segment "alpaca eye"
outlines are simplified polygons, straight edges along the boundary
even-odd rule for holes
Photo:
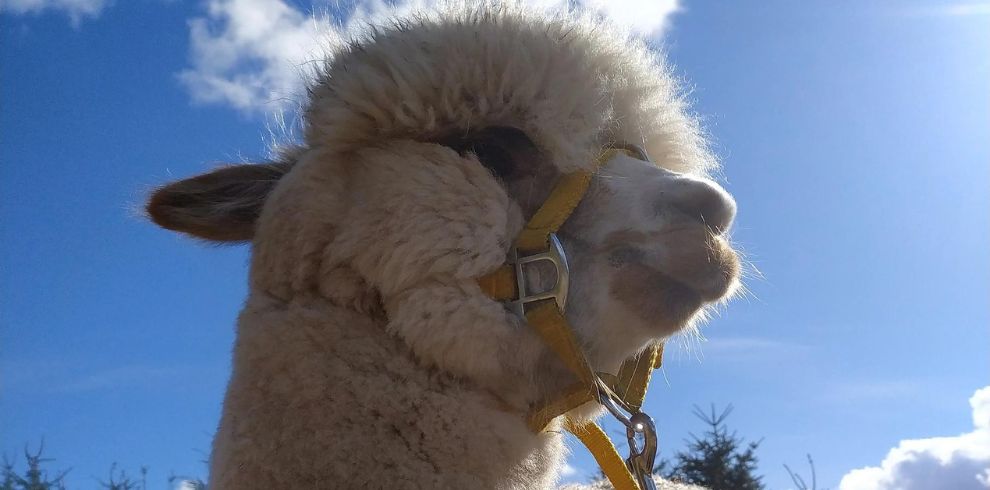
[[[516,168],[516,163],[514,160],[512,152],[497,144],[475,143],[472,147],[472,151],[477,157],[480,162],[494,174],[498,177],[503,180],[512,175]]]
[[[513,127],[497,126],[491,126],[464,134],[447,136],[436,141],[462,154],[469,153],[474,154],[481,164],[487,168],[496,176],[503,180],[518,177],[518,173],[538,161],[539,151],[531,139],[523,131]]]

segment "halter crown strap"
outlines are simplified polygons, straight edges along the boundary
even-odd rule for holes
[[[545,202],[530,219],[516,239],[516,248],[524,252],[531,252],[545,249],[548,244],[548,235],[557,232],[580,202],[591,182],[592,173],[583,170],[564,175],[560,180]],[[616,150],[610,150],[606,155],[612,154]]]
[[[595,373],[567,322],[559,302],[547,298],[521,307],[527,321],[574,375],[579,379],[578,383],[566,389],[562,396],[545,402],[533,408],[527,418],[527,425],[535,432],[542,432],[556,417],[565,416],[565,428],[579,438],[592,454],[616,490],[642,490],[626,461],[621,458],[608,437],[595,422],[577,422],[566,417],[566,413],[588,402],[602,400],[600,390],[608,390],[627,407],[637,410],[642,405],[653,368],[661,366],[662,344],[658,343],[625,361],[616,375]],[[517,251],[529,254],[549,250],[551,237],[566,221],[580,202],[589,187],[593,175],[592,171],[579,171],[563,176],[544,203],[531,218],[517,238],[515,245]],[[516,275],[517,268],[510,263],[478,279],[479,286],[491,298],[498,301],[511,301],[520,298],[522,283]],[[595,160],[595,170],[620,152],[636,157],[641,156],[625,149],[609,149]],[[641,483],[647,476],[638,475]]]

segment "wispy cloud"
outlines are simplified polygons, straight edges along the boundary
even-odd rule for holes
[[[956,17],[981,16],[990,15],[990,2],[986,1],[974,1],[972,2],[947,2],[934,5],[916,7],[908,10],[908,14],[919,16],[933,16]]]
[[[846,474],[840,482],[840,490],[936,490],[940,489],[973,490],[990,488],[990,385],[975,392],[969,401],[972,411],[974,430],[957,436],[904,440],[896,447],[890,450],[880,465],[853,470]]]
[[[804,347],[798,345],[777,340],[754,337],[725,337],[706,340],[702,345],[704,350],[711,353],[720,354],[738,353],[742,352],[751,353],[757,352],[760,353],[790,351]]]
[[[186,378],[192,372],[201,372],[212,367],[187,365],[177,366],[159,366],[140,364],[130,364],[105,368],[87,368],[60,360],[51,361],[35,360],[23,360],[21,361],[6,361],[0,365],[0,388],[7,393],[17,392],[71,394],[108,390],[115,390],[152,385],[161,386]]]
[[[821,395],[826,401],[843,403],[877,401],[901,398],[908,398],[918,396],[922,390],[922,383],[912,380],[844,380],[822,386]]]
[[[80,375],[53,386],[52,390],[61,393],[77,393],[113,389],[118,389],[146,384],[163,380],[178,379],[185,370],[177,367],[159,367],[139,365],[129,365]]]
[[[939,10],[946,15],[953,16],[989,15],[990,15],[990,3],[986,2],[976,2],[972,3],[965,3],[946,6]]]
[[[3,0],[0,4],[0,12],[6,12],[14,14],[33,14],[48,11],[57,11],[68,15],[73,24],[78,26],[83,19],[98,17],[106,7],[110,4],[111,0]]]
[[[276,113],[298,103],[305,79],[314,61],[322,58],[325,49],[351,37],[366,27],[390,16],[402,16],[416,9],[428,8],[436,4],[438,0],[407,0],[387,3],[381,0],[363,0],[336,19],[317,10],[307,11],[286,0],[207,0],[205,15],[190,20],[190,66],[179,73],[179,78],[189,91],[194,101],[201,103],[227,105],[246,113]],[[678,10],[678,0],[588,0],[582,4],[644,35],[658,35],[667,24],[670,16]],[[532,4],[545,9],[563,8],[569,3],[565,0],[527,0]]]
[[[679,352],[701,360],[719,362],[758,362],[792,360],[796,357],[806,355],[808,349],[805,345],[773,339],[758,337],[727,337],[717,336],[710,339],[699,338],[693,335],[676,336],[667,346],[666,358]]]

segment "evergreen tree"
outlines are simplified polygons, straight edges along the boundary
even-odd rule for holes
[[[15,471],[11,462],[4,456],[2,472],[2,481],[0,481],[0,490],[16,490],[15,483]]]
[[[64,478],[68,470],[62,472],[53,477],[49,477],[47,471],[42,469],[42,465],[53,461],[52,459],[42,457],[45,442],[41,442],[37,452],[33,453],[25,446],[24,453],[27,464],[27,468],[23,475],[19,475],[14,468],[14,464],[4,456],[2,480],[0,484],[0,490],[65,490]]]
[[[55,459],[42,457],[44,442],[34,454],[26,447],[24,451],[27,467],[21,475],[15,467],[15,463],[4,456],[0,465],[0,490],[66,490],[64,478],[68,470],[57,473],[54,477],[50,477],[46,467]],[[147,483],[148,467],[141,467],[139,478],[133,478],[114,463],[110,467],[108,480],[97,480],[98,487],[108,490],[147,490]],[[169,488],[176,490],[207,490],[207,484],[199,478],[191,477],[180,477],[174,475],[168,478]]]
[[[796,473],[786,464],[783,465],[785,469],[788,473],[797,490],[817,490],[817,477],[814,462],[810,454],[806,455],[810,469],[811,481],[810,487],[801,475]]]
[[[718,415],[713,405],[709,415],[696,406],[693,413],[709,427],[702,438],[692,434],[686,451],[677,452],[672,463],[663,459],[654,471],[669,479],[704,486],[713,490],[763,490],[762,476],[756,474],[758,459],[755,453],[761,441],[747,443],[734,432],[730,433],[723,423],[733,409],[730,405]]]
[[[129,478],[124,470],[117,470],[117,465],[115,461],[111,466],[109,473],[109,477],[108,481],[100,481],[101,487],[107,490],[146,490],[146,485],[147,467],[141,467],[141,480],[136,480]]]

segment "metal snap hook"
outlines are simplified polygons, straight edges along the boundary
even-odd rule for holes
[[[602,379],[596,375],[596,381],[599,403],[614,417],[625,426],[630,455],[625,460],[627,467],[636,480],[641,490],[656,490],[656,485],[652,477],[658,445],[657,433],[654,421],[648,414],[628,406],[610,390]]]
[[[658,443],[655,425],[651,417],[643,412],[635,412],[630,418],[630,424],[626,428],[630,454],[626,461],[627,466],[636,478],[642,490],[656,490],[656,486],[652,476]],[[642,436],[642,445],[638,440],[638,436]]]

